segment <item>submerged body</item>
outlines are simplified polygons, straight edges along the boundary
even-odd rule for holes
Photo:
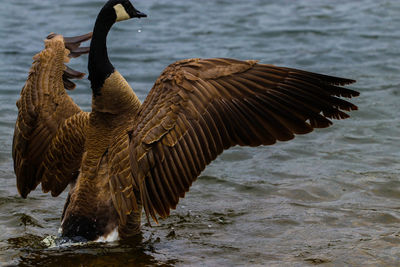
[[[339,98],[357,96],[357,92],[339,86],[355,82],[351,80],[293,69],[261,64],[254,60],[242,61],[231,59],[189,59],[179,61],[168,66],[157,80],[142,105],[127,82],[115,69],[108,59],[106,43],[107,34],[114,22],[145,15],[137,10],[126,0],[109,0],[100,12],[95,24],[90,50],[88,67],[93,95],[91,113],[83,112],[69,97],[65,90],[73,87],[68,78],[81,78],[81,74],[65,68],[64,63],[69,62],[67,56],[75,56],[87,50],[79,48],[81,41],[87,40],[87,36],[70,40],[59,35],[52,35],[46,42],[46,49],[37,55],[26,84],[21,93],[21,98],[17,104],[19,112],[14,135],[13,150],[14,165],[19,193],[24,197],[41,182],[43,190],[57,197],[69,183],[71,187],[62,217],[62,235],[73,238],[79,236],[92,240],[106,236],[117,229],[121,239],[137,234],[140,228],[141,211],[144,207],[147,218],[166,217],[188,190],[203,169],[225,149],[235,145],[259,146],[292,139],[295,135],[309,133],[315,128],[323,128],[331,125],[330,118],[343,119],[349,116],[341,110],[355,110],[356,106]]]

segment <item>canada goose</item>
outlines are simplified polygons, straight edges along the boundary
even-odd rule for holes
[[[88,52],[88,48],[80,48],[80,43],[90,38],[91,34],[68,39],[53,33],[45,41],[45,49],[35,56],[28,78],[17,103],[18,113],[13,142],[13,159],[19,193],[25,198],[41,182],[44,193],[50,191],[53,196],[58,196],[69,183],[71,187],[62,216],[62,235],[73,238],[80,236],[92,241],[117,229],[121,239],[137,234],[140,228],[141,211],[143,207],[148,218],[167,217],[204,168],[224,150],[236,145],[247,146],[269,145],[294,138],[295,134],[309,133],[315,128],[323,128],[331,125],[330,119],[342,119],[350,117],[343,111],[357,110],[356,106],[339,98],[358,96],[358,92],[341,87],[355,81],[300,70],[261,64],[254,60],[243,61],[222,58],[181,60],[170,65],[160,75],[142,105],[139,100],[123,77],[117,72],[109,60],[106,45],[107,33],[115,22],[145,15],[134,8],[128,0],[110,0],[102,8],[96,20],[90,46],[88,68],[92,91],[92,111],[88,113],[81,110],[68,95],[65,89],[72,89],[75,85],[68,79],[84,77],[82,73],[70,69],[64,66],[70,58]]]

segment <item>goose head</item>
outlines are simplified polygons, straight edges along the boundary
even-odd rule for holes
[[[101,16],[105,19],[109,20],[111,22],[117,22],[130,19],[132,18],[136,18],[147,17],[147,15],[137,10],[132,4],[129,0],[109,0],[103,7],[99,14],[99,16]]]

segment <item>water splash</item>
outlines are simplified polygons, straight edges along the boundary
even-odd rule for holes
[[[100,237],[96,240],[93,242],[111,242],[118,241],[119,239],[118,228],[115,228],[111,233],[106,236],[102,236]]]

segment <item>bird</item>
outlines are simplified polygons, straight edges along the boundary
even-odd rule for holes
[[[180,60],[167,66],[157,79],[142,104],[126,80],[115,68],[109,60],[106,42],[108,32],[115,23],[133,18],[143,18],[147,15],[137,10],[129,0],[108,0],[97,16],[92,33],[74,37],[67,37],[53,33],[44,40],[45,48],[33,57],[33,62],[17,103],[18,115],[15,126],[12,149],[18,193],[24,198],[41,183],[42,190],[56,197],[71,185],[61,217],[61,235],[66,238],[80,238],[91,241],[116,233],[121,240],[139,234],[143,210],[148,221],[167,217],[207,165],[225,150],[233,146],[260,146],[293,139],[295,135],[309,133],[315,128],[325,128],[332,124],[331,119],[345,119],[349,117],[346,111],[357,110],[357,106],[343,99],[359,96],[359,92],[343,87],[356,81],[337,77],[290,68],[260,63],[256,60],[239,60],[228,58],[196,58]],[[71,79],[81,79],[85,74],[65,66],[70,59],[88,53],[88,69],[92,95],[92,107],[90,112],[83,112],[68,95],[67,91],[76,88]],[[81,43],[90,40],[90,47],[81,47]]]

